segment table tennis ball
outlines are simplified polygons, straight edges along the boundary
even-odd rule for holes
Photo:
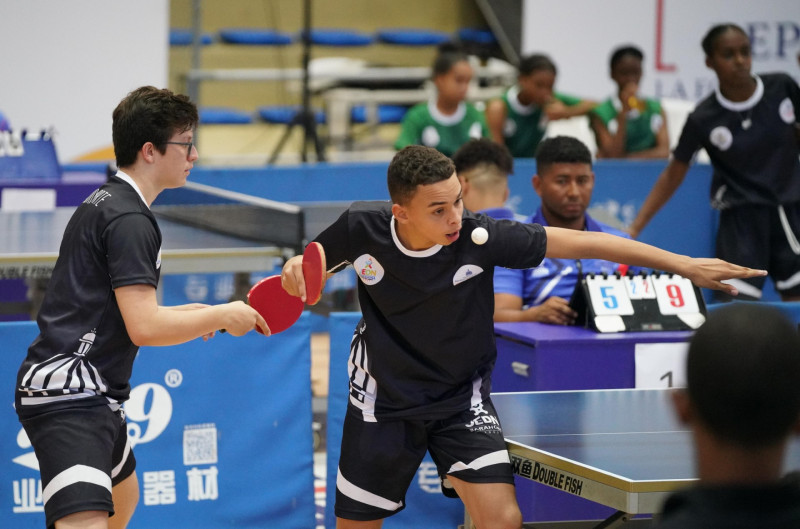
[[[482,245],[487,242],[488,238],[488,232],[485,228],[479,227],[473,230],[471,234],[471,238],[474,243],[478,245]]]

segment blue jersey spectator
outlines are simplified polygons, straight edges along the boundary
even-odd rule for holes
[[[548,258],[535,268],[520,270],[498,268],[495,272],[495,321],[536,321],[554,324],[572,325],[577,315],[569,306],[569,300],[576,286],[580,273],[612,273],[616,271],[626,272],[626,267],[608,261],[597,259],[571,260]],[[590,152],[583,143],[573,137],[559,136],[542,141],[537,152],[537,173],[533,178],[534,189],[541,198],[541,208],[526,221],[547,226],[585,231],[604,232],[620,236],[628,236],[621,231],[592,219],[586,212],[591,200],[594,182]]]

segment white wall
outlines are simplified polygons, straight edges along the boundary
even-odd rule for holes
[[[697,101],[710,92],[717,83],[713,72],[705,67],[700,41],[710,27],[716,24],[731,22],[741,26],[753,36],[753,72],[784,71],[800,80],[800,67],[797,56],[800,51],[800,0],[524,0],[522,46],[523,54],[543,52],[551,56],[559,68],[556,89],[579,96],[604,99],[614,92],[615,86],[609,78],[608,62],[611,51],[619,45],[631,43],[641,48],[645,55],[642,92],[647,95]],[[658,70],[656,51],[659,5],[662,13],[661,67],[674,67],[674,71]]]
[[[111,145],[111,113],[119,101],[131,90],[142,85],[167,86],[168,62],[169,0],[0,0],[0,33],[4,47],[0,53],[0,106],[14,129],[38,130],[43,127],[54,127],[56,147],[62,164],[78,156]]]

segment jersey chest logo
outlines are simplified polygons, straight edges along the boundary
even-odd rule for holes
[[[710,142],[721,151],[725,151],[729,149],[732,143],[733,139],[731,131],[726,126],[718,126],[711,131],[709,137]]]
[[[779,114],[781,118],[785,123],[790,124],[795,121],[795,110],[791,100],[788,97],[781,101],[779,108]]]
[[[421,138],[423,145],[430,147],[436,147],[440,142],[440,136],[438,132],[435,127],[431,126],[427,126],[422,131]]]
[[[456,272],[453,278],[453,286],[457,285],[478,275],[484,271],[480,266],[474,265],[462,265]]]
[[[368,254],[363,254],[356,259],[353,264],[354,269],[362,282],[368,286],[374,285],[381,281],[384,276],[384,270],[381,264],[372,256]]]

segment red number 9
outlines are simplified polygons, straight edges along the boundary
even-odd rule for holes
[[[669,284],[666,288],[667,294],[670,300],[670,304],[675,307],[683,307],[685,303],[682,294],[682,292],[679,286],[674,284]]]

